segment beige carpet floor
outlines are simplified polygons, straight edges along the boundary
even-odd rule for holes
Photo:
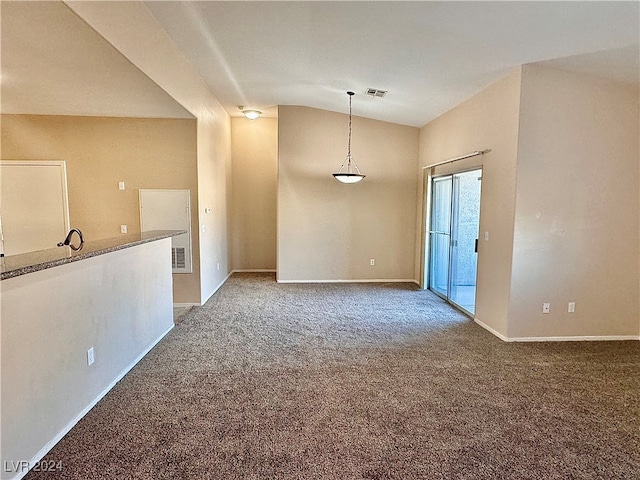
[[[64,468],[56,473],[29,474],[27,478],[122,479],[522,479],[640,479],[640,342],[586,342],[525,344],[503,343],[429,292],[420,291],[413,284],[277,284],[271,274],[235,274],[204,306],[191,309],[173,331],[155,348],[44,458],[62,462]]]

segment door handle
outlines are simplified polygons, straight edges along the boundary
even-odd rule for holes
[[[475,241],[475,253],[478,253],[478,240],[480,239],[476,238]]]

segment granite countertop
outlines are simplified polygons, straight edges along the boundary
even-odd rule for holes
[[[122,235],[117,237],[84,242],[82,250],[74,251],[68,246],[58,247],[0,258],[0,280],[3,280],[69,263],[131,247],[142,244],[187,233],[187,230],[156,230],[152,231]],[[74,243],[78,242],[76,236]]]

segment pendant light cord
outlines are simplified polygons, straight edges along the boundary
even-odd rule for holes
[[[349,96],[349,116],[348,137],[348,158],[350,164],[351,158],[351,147],[352,125],[352,97],[353,93],[351,92],[347,92]]]
[[[352,91],[347,91],[349,98],[349,112],[348,135],[348,145],[347,156],[345,160],[342,164],[338,172],[333,174],[336,179],[344,183],[355,183],[363,179],[366,176],[361,173],[356,163],[352,162],[351,153],[352,125],[352,96],[356,94]],[[346,165],[346,172],[343,171]]]

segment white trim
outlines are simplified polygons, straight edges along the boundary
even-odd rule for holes
[[[176,308],[190,307],[197,306],[201,306],[201,304],[199,303],[173,303],[173,307]]]
[[[569,336],[547,337],[517,337],[509,338],[508,342],[554,342],[577,341],[617,341],[640,340],[640,336],[627,335],[629,336],[610,335],[612,336]]]
[[[500,339],[506,342],[510,342],[510,339],[496,330],[481,321],[476,318],[474,318],[474,322],[494,335]]]
[[[174,328],[173,324],[164,332],[130,364],[124,368],[108,386],[86,407],[73,419],[51,440],[27,463],[32,466],[42,459],[85,415],[144,357]],[[29,470],[19,473],[11,480],[18,480],[24,477],[30,471]]]
[[[318,280],[284,280],[278,279],[277,282],[280,283],[310,283],[308,284],[317,283],[409,283],[420,284],[414,279],[354,279]]]
[[[276,273],[276,269],[236,269],[232,270],[231,274],[236,273]]]
[[[580,341],[626,341],[633,340],[640,341],[640,336],[628,335],[593,336],[566,336],[544,337],[508,337],[500,333],[476,318],[474,318],[474,322],[494,335],[503,341],[508,342],[557,342]]]
[[[203,305],[220,289],[229,278],[231,276],[233,272],[229,272],[227,275],[213,290],[198,306],[202,306]]]

